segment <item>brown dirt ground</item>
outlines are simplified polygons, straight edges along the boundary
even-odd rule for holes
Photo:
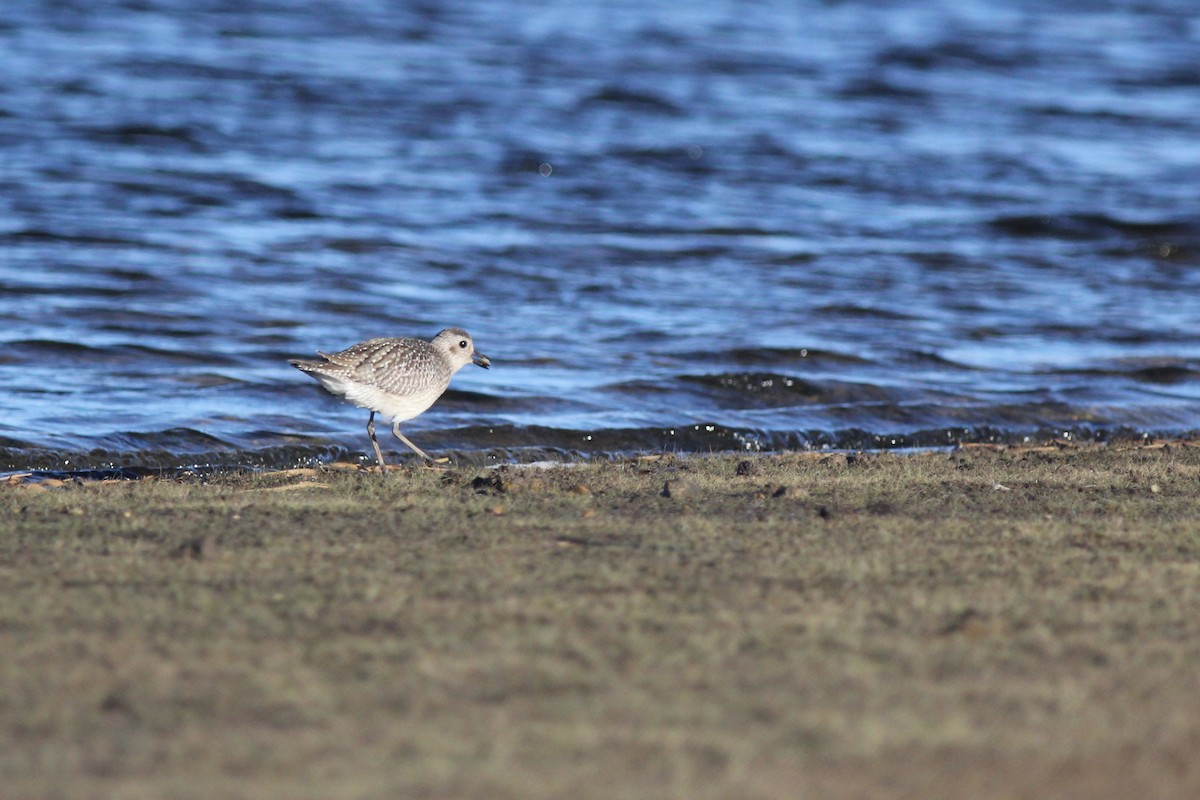
[[[19,476],[0,483],[0,769],[6,798],[174,797],[427,798],[1196,798],[1200,788],[1200,448],[1175,443],[1150,447],[979,449],[913,455],[799,454],[644,459],[537,470],[398,469],[383,475],[334,468],[170,481],[66,482]]]

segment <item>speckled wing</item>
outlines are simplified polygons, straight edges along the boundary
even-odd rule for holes
[[[452,377],[451,370],[439,353],[429,342],[413,338],[378,338],[363,341],[335,354],[322,354],[330,363],[326,371],[337,374],[355,382],[375,387],[387,393],[401,395],[415,395],[439,386],[443,391]]]

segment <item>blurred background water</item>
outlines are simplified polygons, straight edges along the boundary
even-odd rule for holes
[[[1181,434],[1200,429],[1200,20],[1194,0],[905,0],[450,2],[227,0],[6,0],[0,17],[0,467],[289,463],[367,454],[366,413],[333,399],[285,361],[378,335],[431,335],[451,324],[469,329],[494,369],[462,371],[445,399],[405,429],[424,448],[495,460],[639,451],[911,446],[1061,436]]]

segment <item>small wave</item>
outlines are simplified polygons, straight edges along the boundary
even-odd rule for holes
[[[1123,124],[1135,124],[1148,122],[1145,116],[1131,113],[1124,113],[1102,108],[1076,108],[1064,103],[1045,103],[1028,106],[1026,112],[1036,117],[1053,118],[1081,119],[1091,122],[1113,122]],[[1171,121],[1160,119],[1153,122],[1157,126],[1171,126]]]
[[[11,363],[36,362],[47,358],[75,361],[84,358],[102,357],[104,353],[111,352],[108,348],[99,348],[72,341],[48,339],[23,339],[4,343],[0,345],[3,349],[0,355],[0,363]]]
[[[1073,240],[1085,240],[1116,234],[1146,238],[1156,238],[1194,235],[1194,228],[1188,224],[1171,220],[1155,221],[1132,221],[1104,214],[1055,214],[1051,215],[1008,215],[992,219],[989,224],[997,230],[1013,236],[1059,238]]]
[[[146,374],[165,365],[192,364],[213,367],[238,365],[239,359],[204,349],[173,349],[133,343],[120,343],[103,346],[95,346],[71,341],[47,339],[30,339],[4,343],[0,352],[0,363],[23,363],[36,364],[52,360],[56,365],[84,363],[92,367],[103,365],[110,367],[117,364],[138,364]]]
[[[928,367],[930,366],[942,369],[969,371],[978,371],[979,368],[950,359],[937,353],[917,350],[906,350],[900,352],[895,359],[897,364]]]
[[[895,81],[878,77],[869,77],[852,81],[841,88],[838,93],[839,97],[850,100],[866,99],[902,100],[908,103],[927,101],[931,98],[930,92],[911,86],[903,86]]]
[[[97,450],[106,454],[110,450],[120,453],[143,451],[162,451],[166,453],[192,453],[219,450],[233,450],[234,445],[206,432],[190,428],[178,427],[159,431],[123,431],[99,438]]]
[[[210,133],[192,126],[164,126],[151,123],[124,123],[110,126],[85,127],[82,132],[85,137],[97,143],[115,143],[123,146],[138,147],[181,147],[191,152],[205,152],[210,149],[205,139],[210,138]]]
[[[627,107],[642,113],[655,113],[670,116],[682,116],[684,112],[679,106],[663,97],[647,91],[633,90],[618,86],[606,86],[582,99],[578,105],[580,109],[586,109],[590,107],[612,105]]]
[[[402,249],[407,245],[393,239],[385,237],[338,237],[325,240],[315,243],[320,247],[348,254],[365,254]]]
[[[517,414],[545,416],[568,412],[587,410],[593,408],[588,404],[564,397],[533,395],[517,395],[513,396],[450,388],[446,391],[438,401],[438,408],[443,411],[459,411],[475,414]]]
[[[690,375],[680,376],[679,380],[723,392],[729,391],[736,395],[785,397],[795,399],[814,400],[822,396],[824,392],[818,384],[801,379],[774,373],[723,373],[712,375]]]
[[[71,245],[129,247],[153,249],[162,249],[158,246],[146,240],[113,236],[77,233],[69,233],[33,227],[10,231],[0,234],[0,241],[44,243],[53,243]]]
[[[736,347],[714,351],[691,351],[678,354],[679,358],[708,362],[719,362],[724,361],[743,366],[758,366],[804,365],[809,366],[832,365],[865,365],[872,362],[861,357],[835,351],[821,350],[806,348],[759,347]]]
[[[156,170],[149,175],[154,180],[141,190],[169,194],[187,199],[197,206],[223,206],[247,201],[264,204],[267,210],[293,209],[304,207],[306,203],[304,196],[293,188],[269,182],[257,177],[238,172],[196,170],[175,167]]]
[[[840,304],[830,304],[817,307],[814,312],[821,315],[834,317],[889,320],[896,321],[911,321],[919,318],[896,310],[854,304],[842,303]]]
[[[870,384],[829,381],[818,383],[778,373],[739,373],[680,376],[678,380],[704,389],[717,408],[730,409],[767,408],[814,404],[878,403],[896,399],[896,391]]]
[[[231,356],[215,352],[209,349],[199,348],[171,349],[141,344],[123,344],[111,349],[130,360],[150,363],[155,362],[178,364],[194,364],[214,367],[235,365],[239,363],[238,359]]]
[[[710,159],[704,159],[703,149],[696,145],[688,147],[683,146],[667,148],[649,147],[637,148],[621,147],[610,150],[608,154],[637,166],[650,166],[693,176],[708,175],[717,171]]]
[[[730,226],[716,226],[708,225],[691,230],[685,229],[655,229],[659,232],[701,236],[748,238],[785,238],[790,239],[795,237],[795,231],[781,228],[773,228],[750,225]]]
[[[1065,377],[1098,378],[1110,378],[1130,380],[1135,382],[1159,385],[1172,385],[1196,381],[1200,381],[1200,370],[1190,365],[1174,363],[1155,363],[1122,367],[1062,370],[1055,370],[1041,373]]]
[[[247,381],[223,374],[210,372],[201,372],[176,375],[172,377],[173,382],[201,389],[228,386],[238,386],[247,385]]]
[[[919,70],[977,68],[992,69],[1027,68],[1037,62],[1037,53],[1029,48],[989,45],[989,41],[996,37],[973,37],[969,39],[951,38],[924,47],[898,46],[885,49],[876,57],[875,62],[879,67],[898,66]]]
[[[1191,381],[1200,380],[1200,370],[1178,365],[1161,365],[1144,367],[1127,373],[1130,378],[1139,381],[1157,384],[1173,384]]]

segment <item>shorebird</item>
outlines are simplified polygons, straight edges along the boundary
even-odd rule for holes
[[[462,328],[450,328],[440,331],[431,341],[415,338],[374,338],[353,345],[337,353],[316,352],[325,360],[321,362],[292,359],[288,363],[319,381],[327,391],[371,412],[366,427],[382,472],[386,467],[376,438],[374,420],[376,413],[392,421],[392,433],[428,463],[435,461],[401,433],[398,425],[423,413],[445,392],[452,376],[470,362],[488,369],[491,360],[476,351],[471,336]]]

